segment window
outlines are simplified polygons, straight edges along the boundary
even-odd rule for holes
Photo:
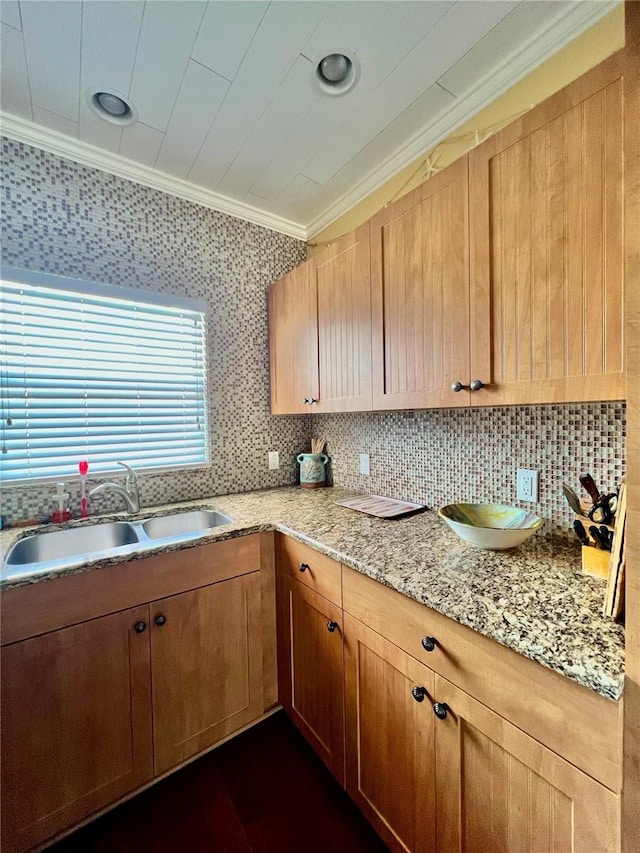
[[[205,306],[200,302],[53,276],[3,268],[1,303],[2,364],[0,368],[1,430],[0,471],[5,482],[31,481],[48,477],[62,478],[78,474],[78,461],[89,460],[90,474],[113,470],[120,459],[141,470],[204,464],[208,461],[206,410]]]

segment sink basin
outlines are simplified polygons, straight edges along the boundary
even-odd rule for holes
[[[192,510],[148,519],[142,525],[143,532],[151,539],[167,538],[202,533],[225,524],[231,523],[231,519],[223,514],[213,510]]]
[[[0,581],[31,575],[54,572],[81,565],[93,560],[117,558],[128,559],[134,556],[152,552],[162,545],[196,540],[219,526],[231,523],[232,519],[215,510],[198,509],[129,522],[125,521],[85,524],[60,530],[31,534],[17,541],[9,551],[0,570]]]
[[[132,525],[126,522],[114,522],[110,523],[97,524],[45,533],[38,533],[19,540],[10,550],[5,561],[7,566],[21,566],[34,563],[48,562],[111,549],[140,542],[138,536]]]

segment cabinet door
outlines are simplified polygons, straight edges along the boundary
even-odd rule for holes
[[[305,400],[318,399],[318,343],[316,295],[312,261],[298,267],[270,287],[268,293],[270,384],[271,412],[275,414],[306,413],[312,408]]]
[[[468,162],[465,156],[374,217],[371,222],[374,409],[390,409],[469,405],[469,268],[468,243]],[[455,381],[467,387],[457,394],[450,389]]]
[[[152,776],[151,709],[150,697],[148,607],[141,607],[110,615],[3,647],[1,651],[2,689],[2,850],[19,851],[33,847],[148,781]],[[137,624],[144,629],[139,634],[135,628]]]
[[[622,171],[623,85],[615,56],[610,58],[470,153],[470,200],[472,332],[471,373],[486,385],[472,397],[473,405],[487,405],[619,399],[625,397],[623,315],[623,175]]]
[[[365,224],[352,233],[336,241],[313,258],[313,265],[317,296],[319,387],[319,399],[312,409],[319,412],[372,410],[371,345],[371,303],[369,225]]]
[[[151,605],[151,640],[155,765],[156,774],[160,774],[214,744],[223,737],[260,716],[262,712],[262,662],[260,608],[260,574],[255,572],[158,601]]]
[[[345,613],[345,654],[347,791],[392,850],[418,853],[435,852],[435,756],[434,751],[433,672]]]
[[[344,786],[344,681],[343,658],[343,617],[342,610],[296,580],[282,576],[280,590],[280,644],[279,667],[280,700],[289,715],[339,782]]]
[[[435,694],[437,701],[448,706],[447,718],[436,721],[438,797],[437,818],[438,853],[474,853],[485,850],[507,853],[534,851],[541,853],[558,853],[619,851],[620,847],[619,819],[619,797],[442,678],[436,675]]]

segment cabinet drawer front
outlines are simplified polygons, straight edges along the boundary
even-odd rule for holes
[[[280,571],[284,572],[294,578],[340,607],[342,606],[342,576],[341,565],[334,560],[302,543],[282,535],[278,535],[276,541],[276,563]]]
[[[344,568],[343,577],[345,610],[528,733],[614,791],[620,791],[621,753],[621,720],[622,704],[611,701],[433,610],[353,570]],[[435,649],[428,653],[421,644],[424,637],[435,638]]]

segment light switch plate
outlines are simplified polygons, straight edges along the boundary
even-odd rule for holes
[[[538,498],[538,474],[537,470],[529,469],[517,469],[517,499],[522,501],[537,502]]]
[[[268,454],[268,462],[269,470],[275,470],[279,469],[279,451],[269,451]]]
[[[370,476],[370,459],[369,454],[365,453],[360,453],[360,474]]]

